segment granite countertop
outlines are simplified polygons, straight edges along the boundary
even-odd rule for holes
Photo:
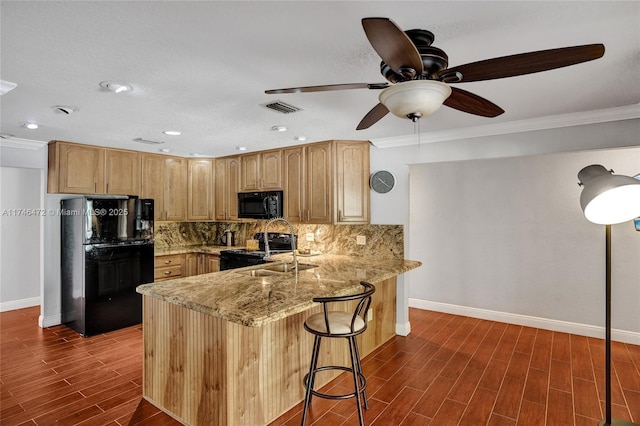
[[[385,259],[336,255],[323,255],[308,257],[297,256],[299,263],[312,264],[316,267],[298,272],[297,276],[293,273],[284,273],[258,277],[250,276],[250,271],[281,263],[291,262],[292,258],[290,253],[273,256],[273,263],[206,274],[141,285],[137,289],[138,293],[247,326],[259,326],[306,310],[317,304],[312,299],[319,296],[343,295],[358,292],[361,288],[359,282],[363,280],[375,284],[421,266],[421,262],[401,259]]]
[[[171,255],[192,253],[196,253],[215,254],[219,255],[221,251],[226,250],[232,249],[245,248],[240,246],[228,246],[206,245],[196,245],[192,246],[186,246],[174,248],[159,248],[155,247],[154,251],[154,255],[157,256]]]

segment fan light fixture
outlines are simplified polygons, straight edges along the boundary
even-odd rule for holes
[[[428,116],[432,114],[440,108],[445,100],[451,95],[451,88],[446,84],[438,81],[430,80],[412,80],[410,81],[401,82],[384,89],[379,95],[379,101],[393,114],[401,118],[408,118],[414,121],[422,117]]]
[[[582,169],[577,176],[584,187],[579,200],[585,216],[591,222],[604,225],[621,223],[635,218],[640,215],[640,181],[628,176],[613,174],[601,165],[591,165]]]

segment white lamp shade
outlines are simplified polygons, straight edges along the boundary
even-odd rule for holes
[[[379,101],[393,114],[401,118],[406,118],[410,114],[414,114],[418,113],[424,117],[431,115],[440,108],[443,103],[451,94],[451,88],[446,84],[438,81],[428,80],[413,80],[409,81],[401,82],[384,89],[379,95]]]
[[[581,170],[578,176],[584,186],[580,199],[581,206],[585,216],[590,221],[597,224],[616,224],[640,217],[640,181],[628,176],[620,175],[613,175],[602,166],[598,165],[592,165]]]

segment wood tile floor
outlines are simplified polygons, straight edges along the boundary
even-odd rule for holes
[[[365,411],[366,425],[457,425],[594,426],[604,415],[604,344],[602,340],[422,310],[411,309],[410,315],[413,332],[409,337],[396,337],[363,360],[363,367],[368,378],[369,410]],[[85,339],[63,326],[40,329],[37,325],[38,307],[0,313],[0,425],[174,425],[178,423],[141,398],[141,327],[133,327]],[[613,417],[640,422],[640,346],[613,343]],[[357,425],[354,400],[333,401],[314,398],[308,425]],[[270,425],[299,425],[301,416],[300,403]],[[339,377],[325,387],[339,391],[347,386],[349,377]]]

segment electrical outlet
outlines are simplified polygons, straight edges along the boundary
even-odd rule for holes
[[[367,322],[369,322],[373,320],[373,312],[372,308],[369,308],[368,312],[367,313]]]
[[[359,234],[356,238],[356,244],[359,245],[366,245],[366,236],[360,235]]]
[[[306,241],[309,242],[314,242],[315,240],[315,238],[314,233],[306,233]]]

